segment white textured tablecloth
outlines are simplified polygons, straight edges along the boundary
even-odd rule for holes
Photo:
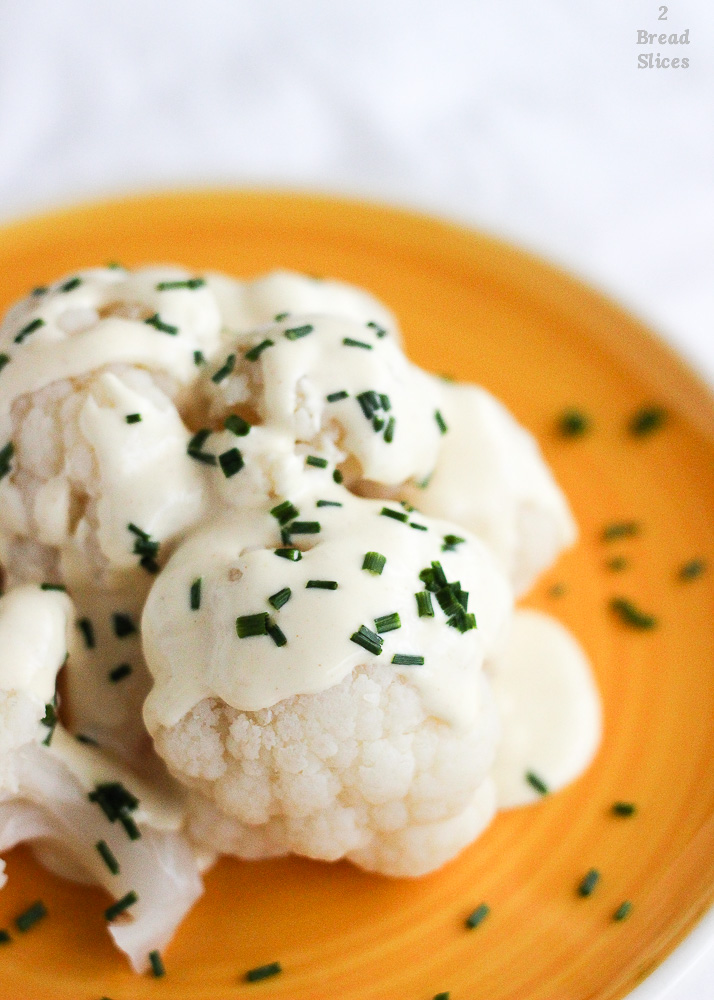
[[[542,253],[611,293],[644,317],[714,382],[714,8],[704,0],[673,0],[661,22],[658,1],[632,0],[503,0],[205,0],[162,2],[147,0],[0,0],[0,219],[92,196],[187,184],[277,185],[367,196],[438,213],[494,232]],[[700,1000],[714,996],[714,952],[662,996]],[[637,45],[637,30],[680,34],[689,29],[689,45]],[[638,55],[689,58],[689,68],[638,69]],[[698,953],[697,937],[687,947]]]

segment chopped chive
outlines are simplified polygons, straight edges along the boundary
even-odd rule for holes
[[[96,642],[94,630],[92,623],[89,619],[85,617],[78,620],[76,623],[77,628],[81,631],[85,642],[86,648],[91,649],[95,648]]]
[[[314,521],[293,521],[289,527],[290,534],[315,534],[320,532],[321,528],[320,522]]]
[[[390,416],[383,436],[386,443],[392,443],[394,436],[395,422],[395,418],[392,416]]]
[[[302,553],[298,549],[291,547],[284,547],[282,548],[278,548],[273,551],[275,555],[293,562],[301,561]]]
[[[246,436],[251,429],[251,425],[237,414],[231,414],[224,420],[224,428],[237,436]]]
[[[378,552],[370,551],[365,554],[362,565],[362,569],[367,571],[375,575],[381,575],[382,572],[386,563],[386,556]]]
[[[15,918],[14,922],[17,929],[22,933],[26,932],[38,922],[46,916],[48,912],[43,902],[39,899],[27,909]]]
[[[282,526],[299,515],[299,511],[290,501],[286,500],[270,509],[270,513]]]
[[[343,473],[338,469],[333,470],[333,481],[338,484],[342,484],[344,479]]]
[[[433,617],[434,613],[431,595],[428,591],[419,591],[415,595],[417,605],[418,615],[420,617]]]
[[[345,399],[349,397],[349,393],[344,390],[340,390],[327,395],[326,398],[327,402],[336,402]]]
[[[109,782],[95,785],[95,790],[87,794],[89,801],[97,804],[110,822],[120,821],[131,840],[140,838],[140,832],[129,814],[138,807],[140,801],[119,782]]]
[[[383,633],[401,628],[401,622],[399,613],[396,612],[380,616],[374,619],[377,633]]]
[[[0,933],[0,944],[7,944],[12,940],[10,935],[7,930],[1,928]]]
[[[327,459],[320,457],[310,455],[306,457],[306,465],[307,465],[319,468],[326,468],[328,464]]]
[[[193,459],[201,463],[214,466],[218,463],[215,455],[208,453],[195,450],[190,450],[186,453]]]
[[[639,534],[641,525],[635,521],[623,521],[621,522],[614,522],[604,528],[602,534],[603,541],[611,541],[634,536]]]
[[[440,411],[438,410],[434,412],[434,417],[440,432],[443,435],[447,433],[448,427]]]
[[[192,458],[205,464],[216,465],[217,461],[216,456],[202,451],[204,445],[213,432],[207,428],[202,428],[194,434],[187,444],[187,454]]]
[[[286,319],[290,314],[287,312],[282,312],[274,315],[274,322],[280,322]]]
[[[267,633],[273,640],[276,646],[281,647],[287,644],[287,638],[278,625],[270,621],[267,626]]]
[[[155,558],[158,553],[160,547],[160,543],[151,539],[148,533],[131,523],[127,525],[128,530],[136,535],[137,539],[134,544],[133,553],[140,556],[139,565],[148,572],[154,574],[158,572],[159,566]]]
[[[112,683],[117,683],[132,673],[132,668],[128,663],[123,663],[112,669],[108,674],[109,678]]]
[[[700,559],[693,559],[684,564],[679,571],[679,575],[682,580],[692,580],[702,575],[706,568],[706,563]]]
[[[316,589],[329,590],[333,591],[338,589],[338,584],[336,581],[328,580],[309,579],[306,584],[306,589]]]
[[[275,610],[279,610],[281,608],[287,603],[291,596],[291,588],[285,587],[268,598],[268,601]]]
[[[235,366],[236,354],[233,353],[228,355],[225,362],[211,377],[211,379],[214,384],[218,384],[231,375]]]
[[[67,587],[61,584],[46,583],[42,583],[39,588],[43,591],[55,591],[67,593]]]
[[[612,571],[619,572],[625,570],[628,566],[628,560],[621,556],[610,559],[607,563],[607,568]]]
[[[417,509],[414,506],[403,500],[399,501],[403,509],[409,513],[413,512]]]
[[[356,347],[368,350],[373,350],[372,345],[349,337],[345,337],[347,338],[343,338],[342,344],[345,346]]]
[[[260,343],[249,350],[244,355],[245,359],[251,361],[256,361],[264,350],[274,345],[273,341],[269,339],[265,339]]]
[[[590,428],[590,419],[583,413],[576,409],[566,409],[559,417],[557,423],[558,429],[561,435],[567,437],[578,437],[584,435]]]
[[[272,962],[272,963],[251,969],[245,975],[246,982],[256,982],[273,976],[279,974],[282,970],[282,965],[278,962]]]
[[[482,903],[466,918],[465,923],[466,927],[470,929],[475,929],[483,922],[490,913],[490,908],[487,904]]]
[[[112,615],[113,629],[117,638],[123,638],[136,632],[137,630],[133,620],[129,614],[123,613],[115,613]]]
[[[381,431],[385,424],[385,420],[380,417],[375,416],[372,420],[372,425],[375,432]]]
[[[371,420],[376,410],[380,408],[381,402],[378,394],[372,390],[367,390],[357,395],[356,398],[366,419]]]
[[[434,560],[429,567],[423,569],[419,574],[419,579],[425,584],[425,588],[431,592],[435,592],[442,588],[447,586],[448,582],[440,562]]]
[[[585,897],[589,897],[595,889],[600,879],[600,873],[595,869],[590,869],[579,883],[577,891],[580,896]]]
[[[242,639],[250,637],[256,637],[268,634],[268,612],[261,612],[256,614],[240,616],[236,619],[236,629],[238,637]]]
[[[629,901],[624,901],[613,914],[613,919],[619,922],[625,920],[630,914],[632,910],[632,903]]]
[[[281,541],[284,545],[289,546],[291,541],[289,526],[287,527],[282,527],[280,530],[281,537]]]
[[[395,654],[390,662],[395,665],[424,665],[425,660],[423,656],[407,654]]]
[[[550,587],[548,592],[550,596],[555,598],[563,596],[567,592],[567,588],[565,584],[560,582],[554,584]]]
[[[159,331],[172,335],[178,334],[178,327],[164,322],[161,319],[159,314],[155,313],[144,321],[146,325],[150,325]]]
[[[199,610],[201,605],[202,578],[200,577],[193,581],[190,588],[190,610]]]
[[[65,293],[73,290],[81,285],[82,279],[75,276],[64,283],[60,285],[58,291]]]
[[[202,351],[196,349],[193,353],[193,358],[195,366],[199,366],[205,363],[205,358]]]
[[[99,840],[95,846],[110,872],[114,875],[120,874],[120,865],[112,851],[104,840]]]
[[[240,450],[234,447],[222,453],[218,457],[218,461],[225,477],[229,478],[241,471],[245,464]]]
[[[313,331],[314,327],[309,324],[284,330],[284,335],[288,340],[293,341],[301,338],[309,334]]]
[[[95,746],[99,746],[99,742],[92,737],[82,733],[75,734],[75,739],[79,742],[86,745]]]
[[[11,441],[0,450],[0,480],[2,480],[5,476],[11,472],[11,460],[15,451],[13,442]]]
[[[631,817],[636,813],[637,809],[636,805],[631,802],[618,801],[613,804],[612,809],[613,814],[620,817]]]
[[[140,831],[133,819],[129,815],[123,814],[118,818],[124,828],[130,840],[134,841],[140,839],[141,835]]]
[[[149,953],[149,960],[154,977],[159,978],[164,976],[166,971],[161,955],[158,950],[154,950]]]
[[[48,286],[36,286],[31,290],[30,295],[37,297],[46,294],[49,290]]]
[[[544,795],[548,794],[549,790],[545,782],[537,775],[533,772],[528,771],[525,776],[526,780],[539,794]]]
[[[397,511],[384,507],[380,511],[381,516],[386,516],[398,521],[406,523],[408,520],[408,513]]]
[[[134,890],[131,890],[105,910],[105,917],[108,922],[112,922],[115,918],[124,912],[138,901],[138,896]]]
[[[409,526],[415,530],[426,531],[428,530],[427,526],[414,522],[410,522]],[[448,549],[442,549],[445,551]]]
[[[342,507],[343,505],[341,502],[325,500],[318,500],[316,503],[316,507],[320,508],[325,507]]]
[[[56,706],[56,695],[55,700],[45,705],[45,714],[41,722],[49,730],[42,742],[44,746],[50,746],[56,725],[58,721]]]
[[[383,641],[380,636],[370,630],[363,625],[350,636],[350,640],[356,643],[369,652],[379,656],[382,650]]]
[[[135,424],[139,422],[142,422],[142,418],[141,414],[137,413],[126,415],[125,419],[127,424]]]
[[[10,357],[4,353],[0,353],[0,373],[4,368],[10,361]]]
[[[37,318],[30,322],[23,327],[14,338],[14,343],[22,343],[26,337],[33,333],[45,325],[45,321],[41,318]]]
[[[194,290],[204,286],[206,283],[203,278],[192,278],[187,280],[165,281],[159,282],[156,286],[156,290],[161,291],[184,289]]]
[[[375,332],[377,337],[381,339],[387,334],[387,330],[375,322],[370,320],[366,325]]]
[[[380,394],[381,405],[383,410],[387,411],[391,410],[391,402],[389,396],[385,394]]]
[[[642,408],[633,415],[628,424],[628,428],[630,433],[635,436],[646,436],[661,428],[667,418],[667,411],[663,408],[659,406],[650,406]]]
[[[464,538],[452,534],[443,535],[444,544],[442,546],[442,551],[456,551],[456,547],[465,542]]]
[[[613,612],[618,615],[622,622],[627,625],[637,629],[646,630],[654,628],[658,623],[657,618],[641,611],[630,600],[620,597],[611,599],[610,607]]]
[[[439,993],[434,996],[433,1000],[450,1000],[451,995],[449,991]]]

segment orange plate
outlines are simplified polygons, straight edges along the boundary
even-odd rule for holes
[[[554,612],[574,630],[592,657],[605,705],[605,737],[595,764],[575,786],[531,808],[504,813],[476,843],[442,871],[418,881],[390,881],[352,868],[293,859],[250,864],[225,859],[206,877],[206,891],[166,953],[167,978],[136,977],[110,943],[103,924],[104,895],[62,882],[41,870],[23,847],[8,858],[9,883],[0,896],[0,927],[41,895],[50,917],[2,949],[0,996],[14,1000],[185,998],[265,997],[358,1000],[426,1000],[448,989],[453,1000],[568,1000],[620,998],[668,954],[710,904],[714,895],[714,636],[714,578],[711,571],[686,583],[677,574],[683,563],[697,556],[714,564],[714,403],[708,392],[673,354],[628,315],[583,285],[520,251],[459,228],[387,208],[301,195],[217,192],[165,195],[84,207],[11,226],[0,232],[0,304],[3,308],[29,288],[75,269],[117,259],[130,266],[163,260],[248,277],[281,266],[364,285],[387,302],[401,320],[410,357],[430,370],[485,384],[536,434],[574,506],[582,540],[537,587],[527,603]],[[640,405],[652,401],[666,405],[671,417],[664,429],[643,439],[627,434],[627,419]],[[660,617],[657,629],[637,632],[613,619],[607,602],[620,594]],[[563,439],[554,432],[555,416],[570,404],[591,414],[595,428],[582,439]],[[640,537],[607,543],[600,538],[604,524],[634,518],[643,525]],[[283,964],[283,974],[254,985],[243,982],[244,970],[276,960]],[[574,887],[591,866],[602,871],[601,883],[590,899],[578,898]],[[484,900],[492,913],[477,930],[465,930],[464,918]],[[637,802],[637,816],[618,820],[609,811],[615,799]],[[616,924],[611,916],[623,899],[634,903],[630,919]],[[614,573],[605,562],[616,554],[628,557],[628,569]],[[550,590],[557,581],[567,588],[558,598]]]

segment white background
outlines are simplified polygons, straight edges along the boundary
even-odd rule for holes
[[[196,184],[267,185],[361,195],[426,210],[493,231],[548,256],[619,298],[670,340],[714,383],[714,5],[704,0],[671,0],[666,22],[658,21],[658,0],[499,0],[175,0],[171,3],[146,0],[0,0],[0,220],[91,196]],[[668,998],[709,999],[714,991],[714,954],[665,994]],[[637,30],[689,32],[688,46],[637,45]],[[690,69],[637,69],[640,52],[689,57]]]

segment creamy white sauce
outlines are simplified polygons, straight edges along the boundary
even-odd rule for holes
[[[518,610],[514,615],[510,637],[504,650],[490,665],[489,673],[502,724],[502,734],[493,771],[498,793],[499,807],[506,808],[535,801],[541,796],[525,778],[529,771],[542,780],[550,791],[556,791],[579,776],[592,760],[601,738],[601,717],[600,700],[588,658],[573,635],[554,618],[533,610]]]
[[[0,598],[0,691],[23,691],[43,705],[51,701],[54,695],[56,676],[66,656],[68,627],[71,619],[71,603],[66,594],[56,591],[43,591],[38,586],[28,585],[15,588]]]

